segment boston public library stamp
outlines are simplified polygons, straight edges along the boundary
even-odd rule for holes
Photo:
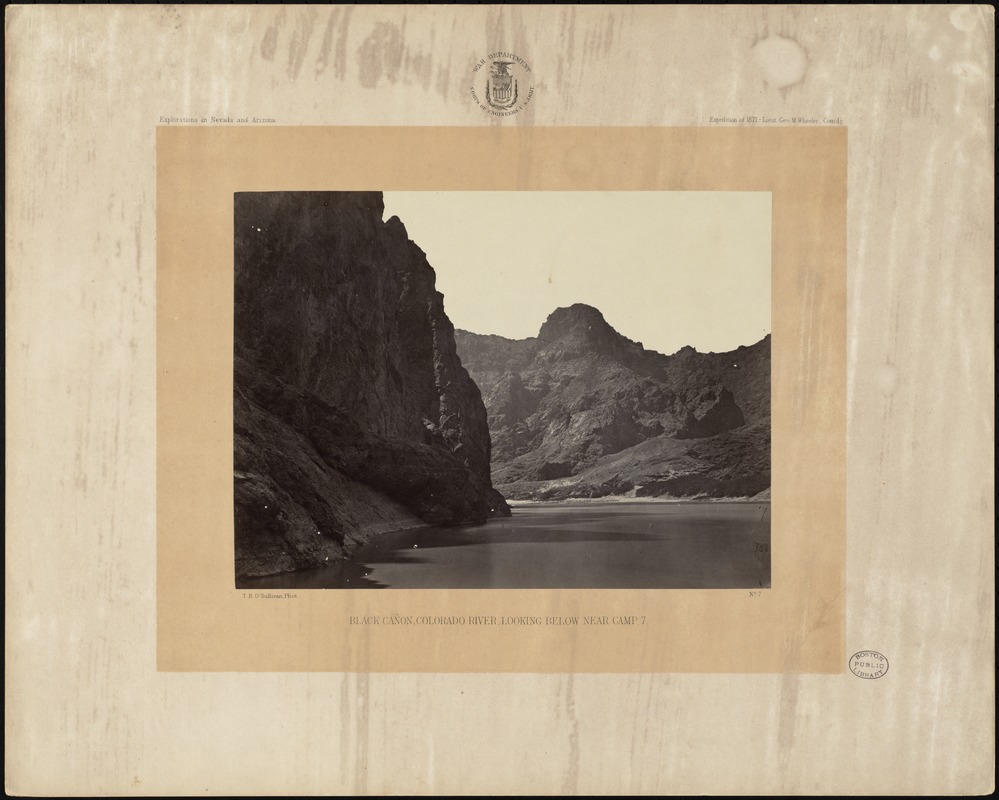
[[[880,678],[888,671],[889,665],[888,659],[883,655],[875,651],[860,651],[852,656],[849,661],[849,668],[857,677],[870,680]]]

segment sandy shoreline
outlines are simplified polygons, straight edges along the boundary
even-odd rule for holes
[[[586,504],[613,503],[653,504],[672,504],[695,503],[701,504],[714,503],[771,503],[770,497],[762,498],[741,497],[735,498],[687,498],[643,497],[630,497],[617,495],[594,498],[569,498],[561,500],[506,500],[511,509],[519,507],[575,505]]]

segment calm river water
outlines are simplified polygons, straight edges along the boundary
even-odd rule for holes
[[[590,502],[565,504],[529,504],[515,507],[512,518],[494,519],[482,525],[451,528],[427,527],[378,535],[353,552],[351,560],[327,567],[248,581],[242,586],[256,588],[456,588],[757,588],[770,586],[770,502]]]

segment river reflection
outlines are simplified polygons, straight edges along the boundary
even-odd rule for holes
[[[350,560],[323,568],[240,582],[240,588],[435,588],[513,588],[757,588],[770,586],[770,504],[766,502],[593,502],[564,504],[533,504],[514,507],[514,516],[475,526],[422,528],[381,534],[354,551]]]

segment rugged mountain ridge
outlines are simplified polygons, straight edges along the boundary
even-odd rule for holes
[[[455,524],[482,522],[490,515],[510,512],[490,480],[490,441],[482,396],[456,355],[453,327],[435,285],[435,273],[396,216],[383,222],[383,199],[378,192],[280,192],[235,194],[234,441],[236,580],[315,566],[340,558],[374,532],[428,523]]]
[[[578,304],[552,312],[535,338],[520,341],[456,330],[457,352],[483,393],[492,437],[493,478],[505,496],[517,499],[559,499],[619,494],[717,497],[754,496],[768,489],[770,480],[770,337],[728,353],[700,353],[687,346],[671,356],[660,354],[618,333],[595,307]]]

